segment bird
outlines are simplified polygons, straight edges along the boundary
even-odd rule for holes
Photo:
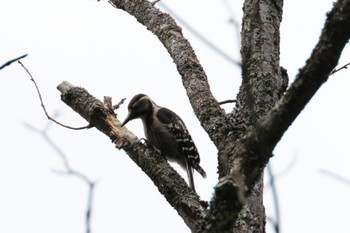
[[[204,178],[206,178],[206,173],[203,168],[199,165],[200,161],[200,157],[197,149],[182,119],[174,112],[167,108],[159,106],[148,96],[144,94],[136,94],[130,101],[128,105],[128,115],[120,126],[122,127],[132,120],[140,118],[143,124],[144,132],[147,142],[151,144],[163,156],[169,161],[179,164],[183,169],[187,171],[188,180],[190,188],[195,192],[196,192],[194,183],[193,170],[195,170]]]

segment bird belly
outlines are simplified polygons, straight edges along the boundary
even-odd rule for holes
[[[169,136],[169,134],[160,130],[157,130],[157,132],[155,132],[148,130],[148,135],[145,131],[145,135],[147,139],[154,147],[160,151],[162,156],[166,157],[167,160],[173,162],[179,163],[182,168],[186,170],[186,163],[185,159],[182,155],[182,150],[181,152],[176,142],[176,139],[173,135]]]

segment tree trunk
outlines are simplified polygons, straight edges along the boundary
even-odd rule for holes
[[[286,89],[288,82],[287,76],[282,74],[279,64],[279,43],[280,37],[279,32],[280,24],[282,17],[282,9],[283,1],[278,0],[274,2],[270,1],[250,0],[246,0],[243,9],[244,12],[241,36],[242,46],[241,50],[242,58],[242,83],[237,98],[237,103],[232,113],[231,118],[233,122],[233,127],[232,132],[236,139],[236,143],[243,136],[247,128],[256,124],[257,120],[271,109]],[[263,176],[262,173],[247,199],[246,205],[242,209],[234,226],[233,232],[265,232],[265,226],[266,218],[263,203]],[[234,155],[230,153],[230,157],[223,160],[234,161]],[[222,169],[222,175],[227,174],[226,169]],[[225,167],[224,163],[221,167]],[[232,162],[227,163],[232,165]]]
[[[218,169],[219,179],[212,198],[209,204],[201,200],[157,152],[141,144],[137,138],[125,128],[120,129],[120,125],[108,103],[102,103],[81,89],[66,85],[59,85],[63,101],[70,106],[95,127],[104,133],[120,148],[124,149],[133,161],[147,174],[167,200],[183,219],[192,232],[229,233],[235,232],[244,233],[252,232],[261,233],[265,232],[266,217],[263,202],[263,171],[281,137],[319,88],[327,79],[338,60],[342,51],[350,36],[350,0],[339,0],[329,14],[319,42],[309,59],[287,91],[288,79],[286,71],[279,64],[280,25],[282,18],[283,0],[246,0],[243,8],[244,12],[241,35],[242,45],[241,49],[242,59],[242,81],[235,108],[227,115],[211,92],[206,75],[189,42],[183,37],[181,29],[171,17],[153,6],[150,2],[142,0],[109,0],[112,5],[129,13],[156,35],[172,57],[182,78],[183,84],[195,113],[201,124],[217,148],[218,152]]]

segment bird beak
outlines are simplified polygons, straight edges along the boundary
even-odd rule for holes
[[[121,125],[122,128],[125,124],[126,124],[132,119],[130,114],[128,114],[128,115]]]

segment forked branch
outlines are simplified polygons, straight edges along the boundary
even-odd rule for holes
[[[197,117],[213,142],[219,148],[224,147],[222,139],[227,131],[228,122],[224,111],[218,102],[213,96],[210,89],[206,74],[188,40],[183,36],[181,27],[178,26],[173,18],[168,14],[161,11],[153,5],[147,0],[132,0],[128,1],[120,0],[109,0],[112,6],[125,11],[137,19],[138,22],[147,27],[147,29],[154,33],[167,50],[176,65],[191,104]]]
[[[258,176],[260,176],[262,171],[272,154],[272,152],[284,133],[293,122],[316,92],[318,91],[322,84],[326,81],[339,60],[342,51],[350,37],[350,0],[339,0],[329,14],[327,19],[319,41],[307,63],[300,71],[296,79],[291,85],[284,95],[276,104],[265,116],[258,120],[257,124],[248,131],[232,152],[236,157],[234,165],[230,171],[231,175],[242,173],[245,178],[245,183],[248,190],[253,187]]]

